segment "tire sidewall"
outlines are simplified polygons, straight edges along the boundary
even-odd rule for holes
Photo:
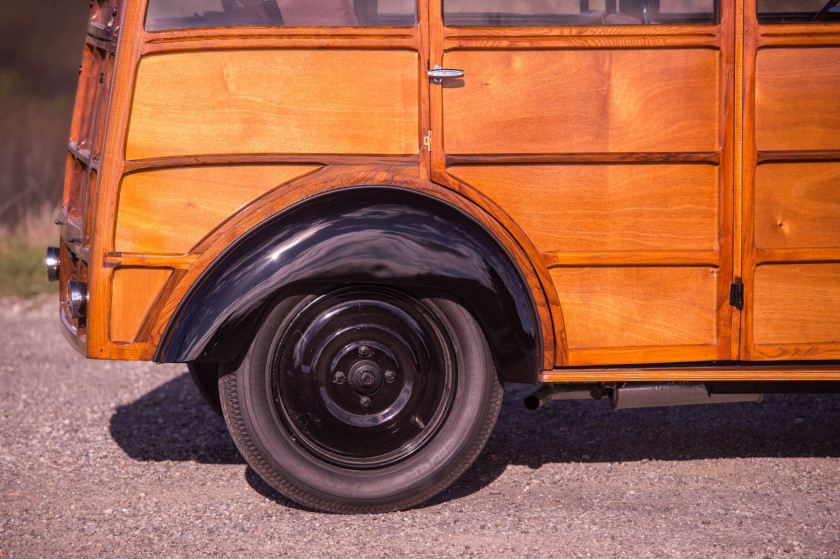
[[[234,394],[222,388],[225,414],[232,432],[239,430],[240,437],[234,436],[238,446],[257,473],[277,490],[296,501],[325,510],[335,510],[345,507],[374,510],[404,508],[418,504],[447,487],[469,467],[485,443],[496,419],[501,398],[501,390],[485,338],[472,316],[459,304],[447,299],[433,298],[419,299],[420,303],[437,316],[450,338],[456,363],[457,378],[455,395],[448,416],[435,435],[418,451],[401,462],[377,469],[363,470],[342,468],[319,460],[295,441],[276,414],[272,398],[267,389],[273,350],[298,311],[311,302],[314,296],[292,298],[281,301],[267,317],[233,379],[220,383],[236,390]]]

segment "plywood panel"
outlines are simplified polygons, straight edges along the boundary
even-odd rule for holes
[[[310,166],[268,166],[256,165],[233,167],[198,167],[162,170],[132,174],[124,178],[120,192],[115,243],[115,250],[122,252],[162,253],[186,253],[220,223],[249,202],[278,186],[317,168]]]
[[[840,48],[801,48],[797,49],[771,49],[758,51],[756,62],[755,115],[755,134],[757,149],[762,150],[803,150],[840,149],[840,104],[837,99],[840,88]]]
[[[801,264],[797,265],[770,265],[758,267],[755,273],[753,306],[754,343],[760,344],[827,343],[840,343],[840,264]]]
[[[127,143],[127,159],[136,159],[182,155],[259,153],[418,154],[419,107],[418,102],[418,54],[410,51],[320,50],[241,50],[224,52],[192,52],[151,56],[142,60],[139,68]]]
[[[637,267],[633,268],[558,268],[550,271],[563,312],[569,348],[621,347],[634,346],[670,346],[688,344],[716,344],[716,292],[717,270],[708,268],[652,268]]]
[[[465,69],[464,86],[443,88],[445,148],[447,153],[673,152],[690,151],[713,151],[718,149],[718,52],[702,49],[676,49],[670,50],[492,51],[457,51],[444,55],[444,67]]]
[[[115,270],[112,281],[110,335],[112,341],[125,342],[134,341],[150,308],[171,274],[171,269],[162,269],[126,268]]]
[[[793,163],[789,164],[762,164],[756,169],[755,212],[755,225],[756,247],[761,248],[840,248],[840,163]]]
[[[450,167],[449,172],[480,190],[495,202],[515,220],[540,251],[694,250],[716,249],[718,242],[718,208],[717,167],[710,165],[551,165]]]

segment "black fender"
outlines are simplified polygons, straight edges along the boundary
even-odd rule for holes
[[[501,381],[537,383],[542,357],[540,325],[530,288],[512,258],[485,228],[461,210],[428,195],[393,187],[356,187],[335,191],[305,200],[264,221],[235,242],[208,267],[180,303],[165,330],[155,356],[156,362],[236,362],[244,355],[267,309],[285,293],[314,293],[329,286],[368,285],[449,294],[465,304],[485,332]]]

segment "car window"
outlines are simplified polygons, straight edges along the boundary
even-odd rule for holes
[[[713,24],[718,21],[716,0],[444,0],[444,23],[449,26],[516,27],[533,26],[597,26],[610,25]]]
[[[148,31],[200,28],[263,26],[364,26],[368,27],[403,26],[413,26],[416,21],[416,0],[149,0],[145,26]]]
[[[840,22],[840,4],[835,0],[757,0],[757,16],[760,23],[769,24],[800,23]]]

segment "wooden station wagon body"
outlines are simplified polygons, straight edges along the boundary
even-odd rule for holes
[[[729,382],[729,392],[757,392],[756,382],[840,381],[840,13],[832,1],[738,0],[580,0],[569,1],[351,0],[93,0],[69,145],[61,242],[51,268],[61,284],[61,317],[68,339],[87,358],[189,362],[200,387],[218,403],[217,379],[234,438],[256,470],[281,491],[306,505],[329,510],[383,510],[413,505],[439,491],[467,467],[482,446],[498,410],[496,380],[553,384],[540,396],[611,395],[622,387],[658,390],[689,380],[713,400],[715,382]],[[264,420],[237,417],[244,392],[261,366],[276,427],[303,458],[336,470],[320,486],[258,441]],[[435,440],[450,436],[467,454],[412,486],[437,459]],[[460,435],[447,432],[472,389],[485,394],[469,415],[486,418]],[[371,419],[390,414],[407,424],[376,423],[377,443],[343,444],[324,423],[344,420],[343,440],[362,440]],[[483,362],[493,378],[471,389],[470,379]],[[416,395],[421,401],[413,414],[393,403]],[[390,492],[368,490],[357,477],[367,476]],[[403,387],[379,404],[376,397],[391,385]],[[306,421],[306,406],[323,407]]]

